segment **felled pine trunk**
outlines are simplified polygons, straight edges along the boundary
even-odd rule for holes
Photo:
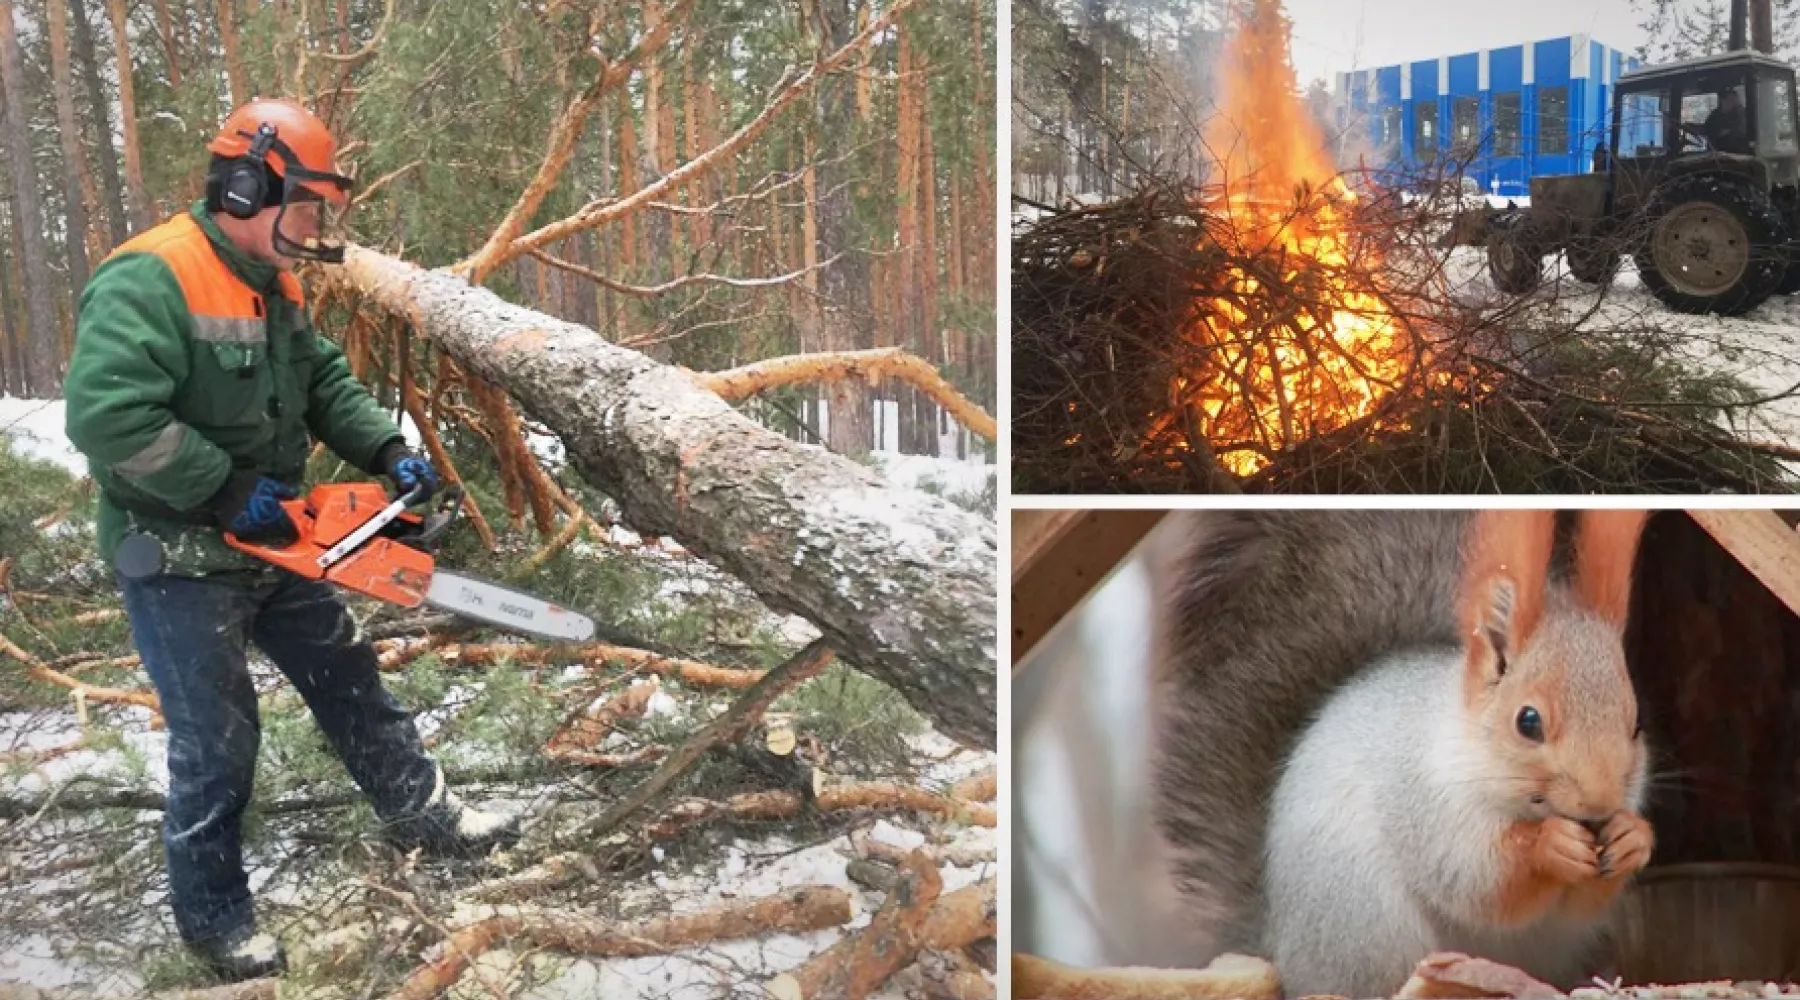
[[[921,491],[891,489],[871,471],[845,458],[788,440],[753,423],[681,371],[605,341],[591,330],[512,304],[445,272],[429,271],[360,247],[350,247],[342,274],[360,293],[412,320],[459,364],[504,387],[529,415],[559,435],[577,473],[620,503],[625,519],[641,531],[668,535],[744,582],[771,608],[800,615],[818,627],[846,661],[897,689],[944,734],[969,745],[992,750],[996,742],[996,539],[992,523]]]

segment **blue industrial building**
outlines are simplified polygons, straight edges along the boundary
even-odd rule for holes
[[[1447,158],[1468,162],[1463,172],[1487,192],[1505,196],[1527,195],[1531,176],[1591,171],[1594,148],[1608,144],[1613,83],[1620,74],[1638,66],[1639,60],[1581,34],[1337,75],[1336,100],[1343,168],[1354,167],[1360,155],[1369,167],[1403,170],[1416,169]]]

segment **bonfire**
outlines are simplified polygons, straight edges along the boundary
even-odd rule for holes
[[[1227,224],[1208,228],[1208,239],[1224,242],[1230,258],[1219,293],[1201,303],[1184,335],[1198,347],[1196,369],[1173,376],[1169,409],[1150,425],[1153,440],[1195,408],[1194,425],[1223,465],[1238,476],[1254,473],[1282,449],[1371,415],[1379,402],[1414,369],[1419,354],[1378,287],[1381,256],[1351,225],[1356,198],[1326,155],[1318,127],[1299,100],[1289,53],[1289,27],[1278,0],[1255,0],[1241,10],[1221,67],[1221,107],[1204,136],[1217,168],[1215,186],[1206,189],[1202,205]]]

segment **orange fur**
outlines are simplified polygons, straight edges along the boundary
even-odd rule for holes
[[[1541,824],[1535,821],[1520,821],[1507,828],[1501,839],[1500,852],[1503,874],[1495,897],[1494,920],[1499,926],[1522,926],[1532,923],[1556,906],[1563,896],[1564,884],[1543,872],[1535,860]]]
[[[1554,511],[1483,510],[1472,520],[1466,542],[1467,554],[1458,608],[1469,653],[1465,672],[1465,691],[1471,699],[1491,680],[1491,650],[1484,633],[1504,592],[1510,592],[1505,641],[1514,656],[1526,644],[1541,618],[1549,563],[1554,543],[1555,519]]]
[[[1628,614],[1633,570],[1639,541],[1648,513],[1643,511],[1589,510],[1581,513],[1575,543],[1574,583],[1577,600],[1614,625],[1622,628]]]

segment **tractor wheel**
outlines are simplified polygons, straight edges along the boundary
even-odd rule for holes
[[[1644,284],[1667,306],[1683,313],[1739,315],[1759,305],[1778,289],[1787,271],[1785,227],[1764,193],[1738,180],[1717,175],[1696,174],[1672,180],[1654,195],[1650,206],[1648,232],[1636,260]]]
[[[1564,258],[1569,271],[1576,279],[1584,283],[1605,286],[1612,282],[1620,263],[1620,255],[1614,242],[1601,238],[1574,240],[1565,250]]]
[[[1525,237],[1524,215],[1516,215],[1495,221],[1487,242],[1489,272],[1495,287],[1503,293],[1518,295],[1526,294],[1536,289],[1541,279],[1542,267],[1541,256]]]

